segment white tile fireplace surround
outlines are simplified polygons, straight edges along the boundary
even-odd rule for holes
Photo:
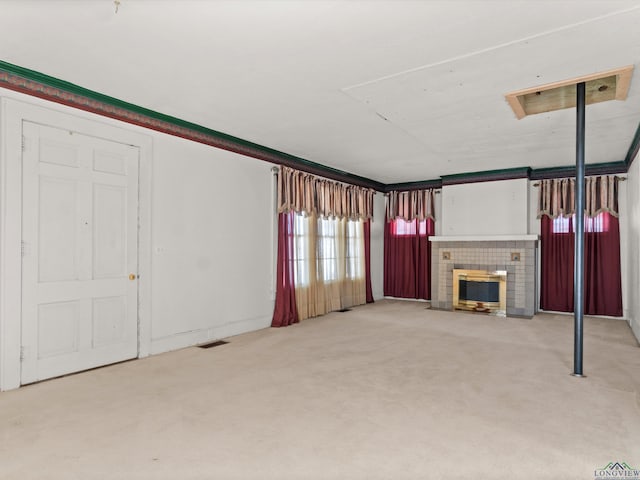
[[[453,269],[485,270],[490,271],[507,270],[507,294],[506,315],[531,318],[535,314],[536,304],[536,275],[538,235],[498,235],[496,236],[435,236],[428,238],[432,242],[431,287],[431,309],[451,310],[453,306]]]

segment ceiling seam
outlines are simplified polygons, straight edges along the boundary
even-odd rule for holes
[[[636,6],[625,9],[616,11],[571,24],[524,37],[519,39],[478,50],[465,54],[452,57],[439,61],[398,72],[342,88],[343,92],[385,81],[394,78],[450,63],[497,50],[531,40],[567,30],[598,21],[614,16],[625,14],[640,9],[640,6]]]

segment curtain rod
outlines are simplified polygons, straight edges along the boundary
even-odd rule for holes
[[[617,177],[619,176],[615,177],[620,181],[625,181],[628,179],[625,177]],[[532,186],[537,187],[541,184],[538,181],[537,183],[533,183]],[[571,178],[573,177],[569,177],[567,178]]]
[[[280,172],[280,166],[272,166],[270,170],[274,176],[277,176]],[[433,189],[435,194],[440,194],[441,192],[441,187],[439,188],[435,188]],[[309,174],[314,176],[316,177],[329,180],[331,181],[335,181],[335,180],[328,179],[325,177],[313,174]],[[348,185],[352,185],[348,183],[336,181],[337,183],[342,183]],[[385,195],[389,193],[390,192],[386,192]],[[366,187],[359,187],[362,188],[368,188]]]
[[[296,172],[299,172],[305,175],[308,175],[320,180],[345,185],[345,186],[358,188],[364,190],[373,190],[375,193],[382,192],[374,188],[355,184],[349,182],[345,180],[337,180],[330,178],[317,174],[296,169],[292,167],[287,167],[288,168]],[[281,167],[285,167],[287,166],[281,165],[276,165],[271,167],[270,171],[274,177],[279,176],[281,172]]]
[[[400,193],[412,191],[424,190],[428,190],[429,188],[426,189],[410,190],[392,190],[399,193]],[[439,188],[430,188],[430,189],[434,190],[434,194],[440,194],[442,189],[442,187],[437,187]],[[391,193],[391,191],[387,192],[383,193],[386,195],[387,195]]]

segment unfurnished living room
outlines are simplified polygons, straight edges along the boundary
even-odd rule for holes
[[[194,479],[238,480],[573,479],[640,478],[640,80],[640,1],[618,0],[0,0],[0,480]]]

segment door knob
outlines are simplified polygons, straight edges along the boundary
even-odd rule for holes
[[[129,280],[133,280],[132,281],[136,279],[137,278],[136,274],[131,273],[130,275],[129,273]]]

